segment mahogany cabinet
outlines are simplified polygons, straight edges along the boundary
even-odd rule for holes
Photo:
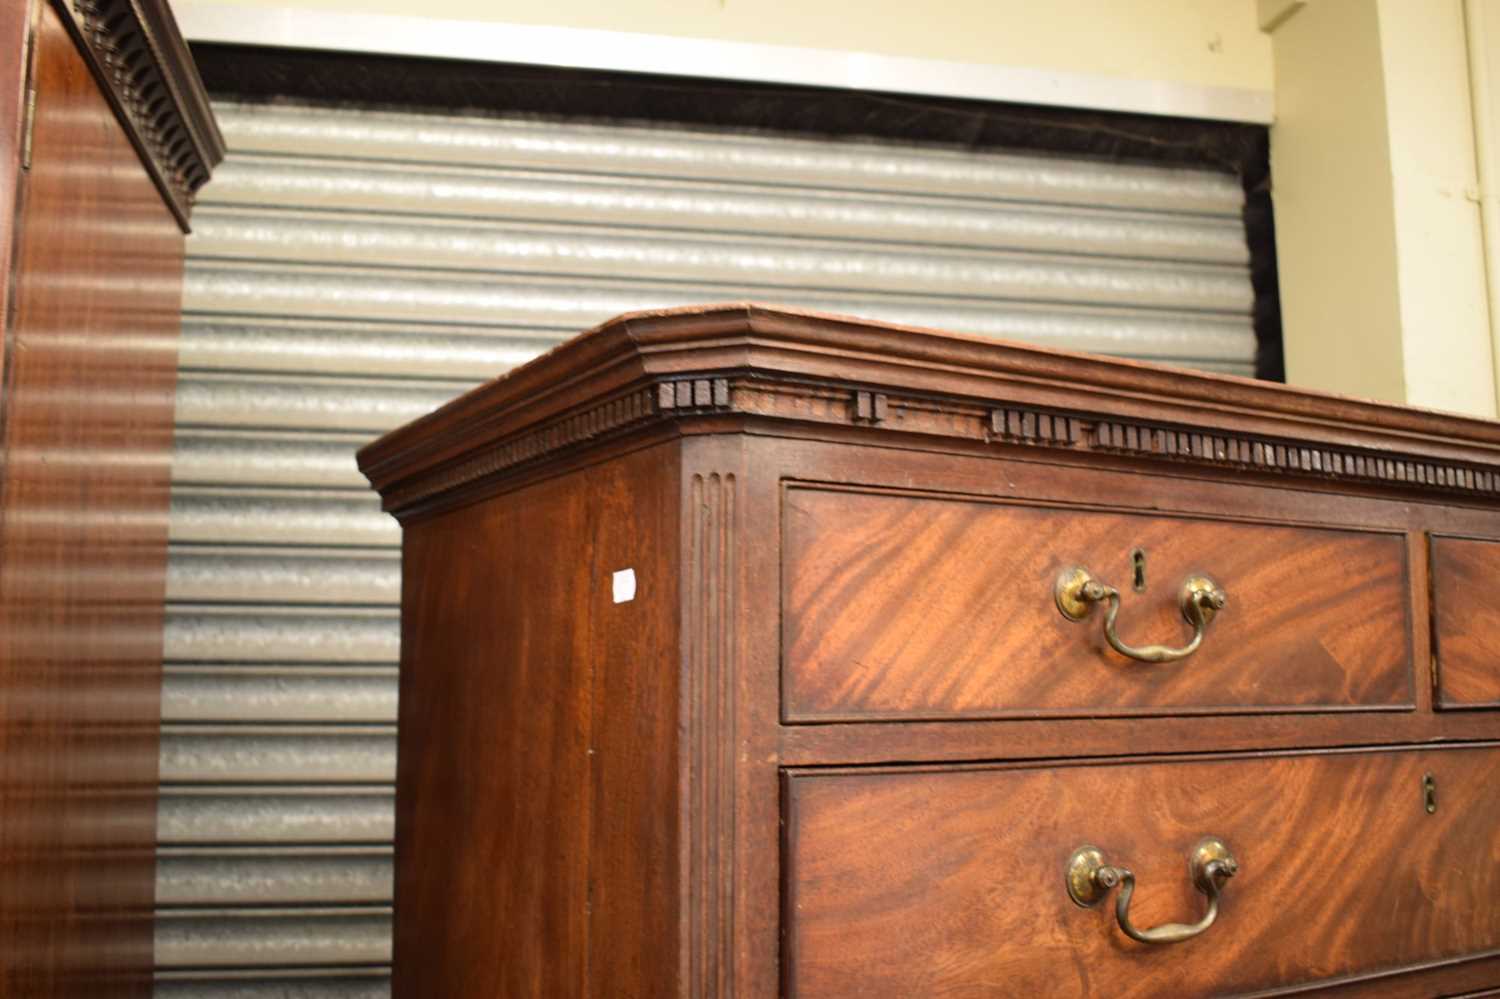
[[[169,480],[183,240],[194,193],[222,154],[222,144],[190,58],[167,9],[159,0],[6,0],[0,11],[0,211],[7,224],[0,242],[3,382],[0,386],[0,996],[147,996],[151,989],[156,790]]]
[[[1500,424],[1294,390],[1282,386],[745,304],[621,316],[367,447],[359,463],[404,527],[394,984],[397,997],[882,997],[1330,995],[1372,997],[1490,994],[1500,975]]]

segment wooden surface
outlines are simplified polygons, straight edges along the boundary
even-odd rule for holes
[[[786,716],[790,721],[981,717],[1035,714],[1181,713],[1410,706],[1411,688],[1404,543],[1400,535],[1276,526],[1207,519],[1008,505],[933,496],[893,495],[798,486],[784,492],[782,609]],[[1201,648],[1185,662],[1148,664],[1123,657],[1104,642],[1101,606],[1081,622],[1070,621],[1056,609],[1053,582],[1071,566],[1082,566],[1122,593],[1117,629],[1126,644],[1184,646],[1194,634],[1178,604],[1183,581],[1204,573],[1229,594],[1229,604],[1209,625]],[[1134,592],[1131,552],[1144,551],[1144,592]]]
[[[672,994],[683,973],[676,930],[681,906],[677,707],[677,488],[675,447],[666,445],[596,468],[553,479],[413,528],[405,538],[396,846],[397,858],[394,994],[404,996],[568,997]],[[613,602],[613,573],[633,568],[638,583],[634,600]]]
[[[1445,708],[1500,708],[1500,542],[1438,536],[1431,539],[1431,573],[1434,652],[1438,665],[1437,700]]]
[[[62,20],[44,3],[37,41],[37,109],[31,169],[21,174],[22,206],[11,231],[15,269],[5,333],[5,379],[0,401],[0,806],[0,995],[29,997],[142,996],[150,994],[160,668],[182,236]]]
[[[8,55],[0,64],[0,216],[13,221],[18,203],[20,170],[29,58],[28,45],[33,1],[0,4],[0,51]],[[14,246],[13,226],[11,231],[0,235],[0,276],[12,273]],[[0,323],[10,314],[10,281],[0,281]],[[5,353],[4,338],[0,336],[0,372],[4,369]]]
[[[787,957],[788,996],[992,996],[1001,988],[1013,995],[1157,997],[1169,979],[1176,997],[1223,995],[1350,975],[1500,949],[1500,864],[1492,797],[1500,782],[1500,749],[1328,754],[1030,768],[791,775],[787,784],[787,907],[793,917]],[[1196,922],[1205,905],[1186,873],[1186,857],[1206,835],[1221,838],[1239,862],[1239,873],[1225,883],[1219,919],[1198,938],[1173,945],[1136,944],[1117,928],[1112,902],[1087,910],[1072,903],[1062,873],[1073,850],[1091,844],[1138,878],[1129,914],[1137,927]],[[1437,783],[1437,812],[1425,811],[1421,781],[1430,772]]]
[[[1500,831],[1500,748],[1500,714],[1436,710],[1433,601],[1445,558],[1428,537],[1500,538],[1500,430],[1490,424],[1210,377],[751,306],[624,317],[366,447],[359,462],[406,529],[398,817],[395,999],[445,994],[676,996],[680,999],[889,996],[1322,994],[1387,999],[1478,993],[1500,985],[1500,928],[1492,901]],[[1194,918],[1202,899],[1186,888],[1185,850],[1208,831],[1228,838],[1243,866],[1204,940],[1147,952],[1123,940],[1108,911],[1074,908],[1062,889],[1062,861],[1085,839],[1137,869],[1139,921]],[[1100,616],[1069,624],[1052,605],[1056,570],[1079,561],[1124,592],[1119,631],[1136,643],[1186,640],[1175,592],[1189,570],[1213,574],[1231,597],[1197,654],[1179,663],[1143,667],[1103,650]],[[615,567],[649,565],[633,603],[605,606],[597,594]],[[1130,550],[1147,550],[1146,592],[1132,589]],[[1319,896],[1318,847],[1344,868]],[[1438,813],[1422,810],[1421,776],[1438,777]],[[1476,656],[1474,676],[1491,683],[1498,669]]]
[[[188,232],[194,196],[224,156],[224,144],[195,65],[166,0],[38,0],[49,4],[72,32],[78,52],[90,68],[101,93],[114,110],[129,141],[137,151],[141,167],[156,185],[162,202],[172,211],[183,231]]]
[[[1021,444],[1058,458],[1120,456],[1137,463],[1341,491],[1442,497],[1454,501],[1500,502],[1500,422],[1329,395],[1275,384],[862,320],[740,303],[665,310],[620,316],[363,448],[358,456],[361,469],[381,493],[385,508],[404,518],[500,489],[525,466],[653,424],[717,416],[761,421],[782,428],[816,425],[831,433],[850,428],[880,429],[885,440],[911,447],[932,436],[960,446],[971,442]]]

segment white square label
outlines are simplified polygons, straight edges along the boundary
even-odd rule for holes
[[[613,602],[617,604],[633,600],[636,593],[636,576],[633,568],[627,568],[613,572],[612,583]]]

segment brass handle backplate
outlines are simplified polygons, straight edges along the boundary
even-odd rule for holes
[[[1215,614],[1227,604],[1227,595],[1207,576],[1192,576],[1184,582],[1179,599],[1183,616],[1194,628],[1194,635],[1187,645],[1177,648],[1160,645],[1131,646],[1121,640],[1115,630],[1121,597],[1118,590],[1099,581],[1082,567],[1071,567],[1059,575],[1054,586],[1056,604],[1063,615],[1074,622],[1084,620],[1099,602],[1107,605],[1103,628],[1105,637],[1110,646],[1122,655],[1144,662],[1167,662],[1182,659],[1194,653],[1202,643],[1205,631]]]
[[[1221,840],[1211,837],[1200,841],[1189,856],[1189,867],[1194,886],[1208,898],[1208,906],[1203,916],[1193,924],[1169,923],[1145,930],[1139,929],[1131,922],[1128,911],[1135,884],[1134,873],[1127,868],[1108,864],[1098,847],[1082,846],[1071,855],[1065,873],[1067,889],[1071,900],[1083,907],[1093,907],[1103,900],[1111,889],[1119,887],[1115,908],[1116,919],[1122,931],[1132,939],[1149,944],[1165,944],[1185,941],[1205,931],[1217,919],[1222,882],[1237,873],[1238,863]]]

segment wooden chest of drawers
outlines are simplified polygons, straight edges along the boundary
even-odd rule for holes
[[[1500,975],[1500,589],[1500,425],[1254,383],[755,306],[724,306],[621,317],[368,447],[360,464],[405,527],[394,988],[398,997],[898,997],[1488,994]]]

